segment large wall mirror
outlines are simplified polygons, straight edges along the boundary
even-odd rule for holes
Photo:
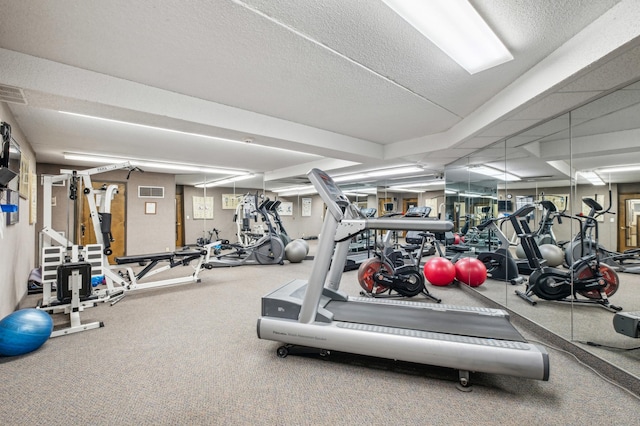
[[[640,191],[640,82],[623,88],[571,112],[572,132],[571,137],[572,165],[575,175],[573,210],[587,215],[595,209],[595,219],[585,233],[585,244],[574,244],[576,256],[582,248],[591,242],[595,245],[596,231],[598,239],[598,254],[604,269],[611,275],[616,274],[619,282],[617,289],[610,288],[610,303],[624,308],[622,312],[640,312],[640,257],[632,252],[639,248],[637,220]],[[640,378],[640,350],[626,350],[613,348],[632,348],[638,346],[639,341],[614,331],[612,320],[613,314],[601,308],[591,309],[573,308],[573,340],[578,344]],[[590,342],[603,346],[592,346],[584,342]]]
[[[640,341],[616,331],[612,322],[617,311],[599,299],[598,295],[580,287],[579,279],[589,275],[587,270],[574,267],[573,271],[567,267],[589,253],[588,246],[598,253],[601,273],[613,283],[607,289],[609,303],[625,312],[640,312],[640,255],[633,253],[640,245],[640,142],[640,83],[634,83],[568,113],[545,122],[449,165],[446,169],[446,199],[447,213],[454,222],[459,233],[466,231],[464,219],[471,219],[471,225],[476,225],[485,210],[497,218],[504,217],[500,228],[509,242],[509,250],[522,272],[526,272],[527,256],[512,225],[515,213],[527,212],[520,223],[530,227],[548,265],[567,275],[570,291],[576,292],[578,301],[571,303],[546,300],[530,292],[526,299],[527,284],[490,280],[477,291],[599,357],[640,378],[640,350],[627,350],[639,346]],[[494,173],[494,182],[483,180],[475,173],[480,170]],[[518,210],[527,205],[532,205],[533,209]],[[484,241],[496,241],[488,234]],[[576,242],[576,237],[581,235],[584,242]],[[532,275],[522,273],[527,281]],[[549,286],[549,292],[558,291]],[[597,217],[588,220],[590,214]]]

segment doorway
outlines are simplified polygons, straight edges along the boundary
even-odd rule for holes
[[[417,207],[418,205],[418,199],[416,198],[404,198],[403,201],[403,213],[405,213],[412,207]]]
[[[394,212],[396,208],[392,198],[379,198],[378,201],[378,216],[383,216],[390,213]]]
[[[625,250],[637,248],[640,242],[640,229],[638,221],[640,220],[640,194],[635,193],[633,194],[620,194],[618,198],[618,244],[617,251],[624,252]]]
[[[184,246],[184,228],[183,224],[184,210],[184,193],[176,193],[175,198],[175,209],[176,225],[175,229],[176,237],[176,241],[175,245],[177,249]]]
[[[125,248],[126,222],[125,224],[126,210],[126,186],[124,183],[112,182],[92,182],[94,188],[99,188],[105,185],[116,185],[119,190],[111,202],[111,232],[113,239],[111,246],[112,254],[107,257],[110,264],[115,264],[114,257],[125,256]],[[90,215],[89,205],[86,197],[82,197],[83,202],[79,204],[80,208],[79,217],[79,229],[77,229],[78,241],[78,245],[96,244],[97,240],[93,228],[93,224]],[[95,202],[99,205],[100,201],[98,198]]]

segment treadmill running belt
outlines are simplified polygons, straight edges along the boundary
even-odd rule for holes
[[[482,338],[506,340],[524,342],[526,341],[510,322],[508,317],[483,315],[472,312],[444,311],[403,306],[356,302],[331,301],[324,307],[334,314],[334,320],[338,321],[391,327]]]

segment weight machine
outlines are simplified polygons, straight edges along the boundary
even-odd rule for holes
[[[118,302],[129,291],[159,287],[190,282],[199,282],[198,273],[206,267],[210,254],[217,242],[211,243],[197,249],[163,253],[120,257],[116,258],[116,265],[109,265],[108,256],[112,254],[111,243],[113,239],[111,232],[111,202],[117,193],[117,185],[106,185],[98,189],[93,188],[91,176],[101,173],[118,170],[129,170],[128,178],[131,172],[138,169],[127,162],[78,171],[74,170],[61,170],[61,175],[43,176],[43,197],[45,201],[52,199],[52,189],[55,184],[68,182],[69,198],[75,202],[78,198],[80,185],[84,187],[82,191],[88,202],[90,216],[97,243],[92,245],[81,246],[76,244],[62,233],[53,229],[51,203],[45,203],[43,214],[42,245],[43,295],[39,307],[52,313],[57,312],[69,313],[72,326],[55,336],[100,327],[102,323],[94,323],[85,326],[80,322],[79,313],[86,308],[94,306],[99,302],[110,301],[112,305]],[[189,265],[193,261],[197,262],[193,273],[187,276],[156,281],[142,281],[148,278],[173,267]],[[118,266],[135,262],[148,263],[142,271],[135,273],[131,267]],[[104,277],[104,286],[94,289],[90,284],[91,278]],[[54,282],[59,286],[56,296],[51,295]],[[66,269],[70,271],[68,276],[63,274],[61,283],[59,274]]]

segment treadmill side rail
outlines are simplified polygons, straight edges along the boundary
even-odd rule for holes
[[[549,363],[548,354],[544,348],[529,343],[469,337],[404,329],[340,322],[308,324],[286,319],[262,317],[258,323],[258,334],[260,338],[289,344],[418,363],[470,371],[508,375],[546,381],[549,377]]]

